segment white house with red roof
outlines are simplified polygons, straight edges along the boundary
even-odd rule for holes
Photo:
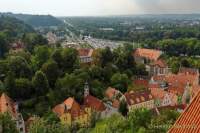
[[[156,75],[165,75],[169,73],[170,71],[170,69],[164,60],[160,59],[155,61],[151,63],[150,62],[149,69],[149,73],[151,76]]]
[[[89,49],[81,48],[82,49],[78,49],[78,53],[80,60],[81,63],[92,63],[93,59],[92,57],[94,50],[93,49]]]
[[[126,103],[127,101],[129,111],[131,111],[135,109],[143,108],[152,109],[155,107],[154,102],[154,98],[151,93],[150,91],[143,91],[139,92],[129,91],[131,92],[127,92],[124,94],[126,98]]]

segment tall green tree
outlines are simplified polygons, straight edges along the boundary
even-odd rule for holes
[[[121,100],[123,101],[120,101],[119,112],[124,116],[126,116],[128,112],[127,104],[125,100]]]
[[[8,113],[3,113],[5,114],[0,114],[0,124],[1,128],[0,126],[0,132],[5,133],[19,133],[16,127],[16,125],[15,121],[13,121],[11,117]]]
[[[43,65],[41,69],[46,75],[49,82],[49,85],[52,87],[56,86],[55,85],[55,83],[60,73],[59,68],[56,62],[54,61],[49,61],[44,64]]]
[[[62,49],[57,49],[54,51],[53,52],[51,56],[52,59],[58,64],[59,68],[62,68],[63,59],[62,54]]]
[[[49,85],[46,75],[41,71],[37,71],[35,75],[32,80],[33,88],[34,86],[35,90],[36,96],[40,96],[46,94],[47,93],[49,89]]]
[[[15,75],[15,77],[20,78],[30,78],[32,74],[31,69],[29,65],[26,60],[22,57],[18,56],[14,57],[15,56],[12,56],[8,58],[8,64],[9,70],[13,72]]]
[[[71,72],[76,68],[77,68],[79,64],[78,63],[78,53],[76,49],[68,48],[67,48],[63,50],[62,53],[63,62],[62,63],[63,69],[67,72]]]
[[[38,46],[34,48],[34,53],[33,62],[36,70],[39,70],[37,69],[41,68],[42,65],[46,62],[47,62],[50,57],[51,53],[50,47],[49,49],[47,46]]]
[[[25,33],[22,38],[22,40],[24,43],[28,51],[33,52],[34,46],[39,45],[44,45],[48,44],[48,41],[41,35],[34,33]]]
[[[105,47],[107,48],[101,50],[100,53],[100,60],[99,58],[100,62],[100,64],[103,68],[105,66],[109,63],[113,61],[113,56],[112,52],[109,47]]]
[[[9,49],[7,38],[6,34],[5,34],[2,32],[0,32],[0,57],[4,57],[5,55],[5,53],[7,53]]]
[[[31,97],[33,93],[34,92],[32,88],[32,84],[30,80],[29,82],[29,79],[23,78],[18,78],[20,79],[16,79],[15,82],[15,97],[12,98],[25,99],[27,99]]]
[[[128,119],[130,126],[132,132],[136,132],[141,128],[149,129],[148,128],[148,127],[152,117],[152,115],[151,111],[143,108],[141,109],[137,109],[133,111],[129,112],[128,117]]]
[[[14,73],[11,71],[10,70],[7,74],[7,75],[4,82],[5,84],[5,88],[9,95],[14,97],[15,95],[15,80]]]
[[[120,90],[122,92],[126,92],[128,87],[129,81],[128,76],[126,74],[116,73],[112,76],[111,81],[111,85],[116,88]]]

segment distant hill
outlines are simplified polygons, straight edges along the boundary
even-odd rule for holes
[[[26,24],[22,21],[12,17],[4,16],[0,16],[0,32],[5,32],[9,34],[9,36],[14,37],[18,37],[24,34],[25,33],[31,33],[35,32],[33,28],[27,24]]]
[[[14,17],[25,22],[25,23],[30,25],[34,27],[39,27],[54,26],[62,25],[63,23],[63,22],[55,17],[54,17],[50,15],[37,15],[21,14],[5,13],[0,13],[0,15],[9,16]]]

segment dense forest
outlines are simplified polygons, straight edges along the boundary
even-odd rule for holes
[[[50,15],[37,15],[21,14],[5,13],[0,13],[0,16],[8,16],[16,18],[34,27],[44,27],[55,26],[62,25],[63,23],[63,22],[55,17],[54,17]]]

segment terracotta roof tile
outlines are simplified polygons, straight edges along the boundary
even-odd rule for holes
[[[71,98],[66,99],[62,104],[57,105],[53,108],[53,112],[57,114],[59,116],[60,116],[65,113],[67,113],[67,112],[71,114],[73,119],[76,117],[81,115],[85,113],[84,110],[82,110],[80,106],[75,100],[76,99],[69,97]]]
[[[149,88],[151,91],[151,93],[154,98],[163,99],[164,97],[167,93],[166,91],[165,91],[161,88]]]
[[[200,90],[200,85],[193,85],[192,88],[192,97],[196,96],[197,94]]]
[[[103,102],[97,98],[93,96],[89,95],[85,97],[84,100],[84,105],[87,106],[91,107],[91,108],[96,110],[97,111],[101,112],[105,110],[106,108]]]
[[[162,68],[166,68],[167,66],[167,65],[164,60],[158,59],[160,60],[157,60],[150,64],[152,66],[158,66]]]
[[[186,83],[190,83],[191,86],[196,85],[198,85],[198,81],[199,77],[196,75],[192,75],[180,73],[178,74],[171,74],[165,75],[153,76],[154,81],[163,81],[167,82],[169,86],[168,85],[168,90],[171,92],[177,93],[181,95],[183,94],[185,86],[188,84]]]
[[[12,117],[16,118],[17,114],[17,112],[15,106],[15,102],[9,97],[4,93],[3,93],[0,98],[0,113],[5,113],[6,112],[10,113]]]
[[[177,120],[175,123],[168,132],[169,133],[199,133],[200,131],[200,103],[199,105],[200,101],[200,92],[198,92],[198,93],[189,105],[184,111],[181,115]]]
[[[83,49],[78,49],[79,56],[90,56],[88,57],[92,56],[93,52],[93,49],[87,49],[81,48]]]
[[[148,101],[153,100],[153,96],[151,95],[150,91],[135,92],[129,91],[131,92],[128,92],[124,94],[126,98],[128,105],[132,105]],[[144,101],[143,99],[144,97]]]
[[[179,69],[179,73],[187,74],[192,75],[198,75],[199,74],[199,70],[194,68],[190,68],[182,67]]]
[[[134,56],[138,57],[142,57],[152,60],[156,60],[161,56],[162,52],[158,50],[149,49],[140,48],[136,49],[136,51],[134,52]]]
[[[133,84],[137,86],[142,86],[147,88],[149,83],[148,80],[142,79],[137,79],[133,81]]]

